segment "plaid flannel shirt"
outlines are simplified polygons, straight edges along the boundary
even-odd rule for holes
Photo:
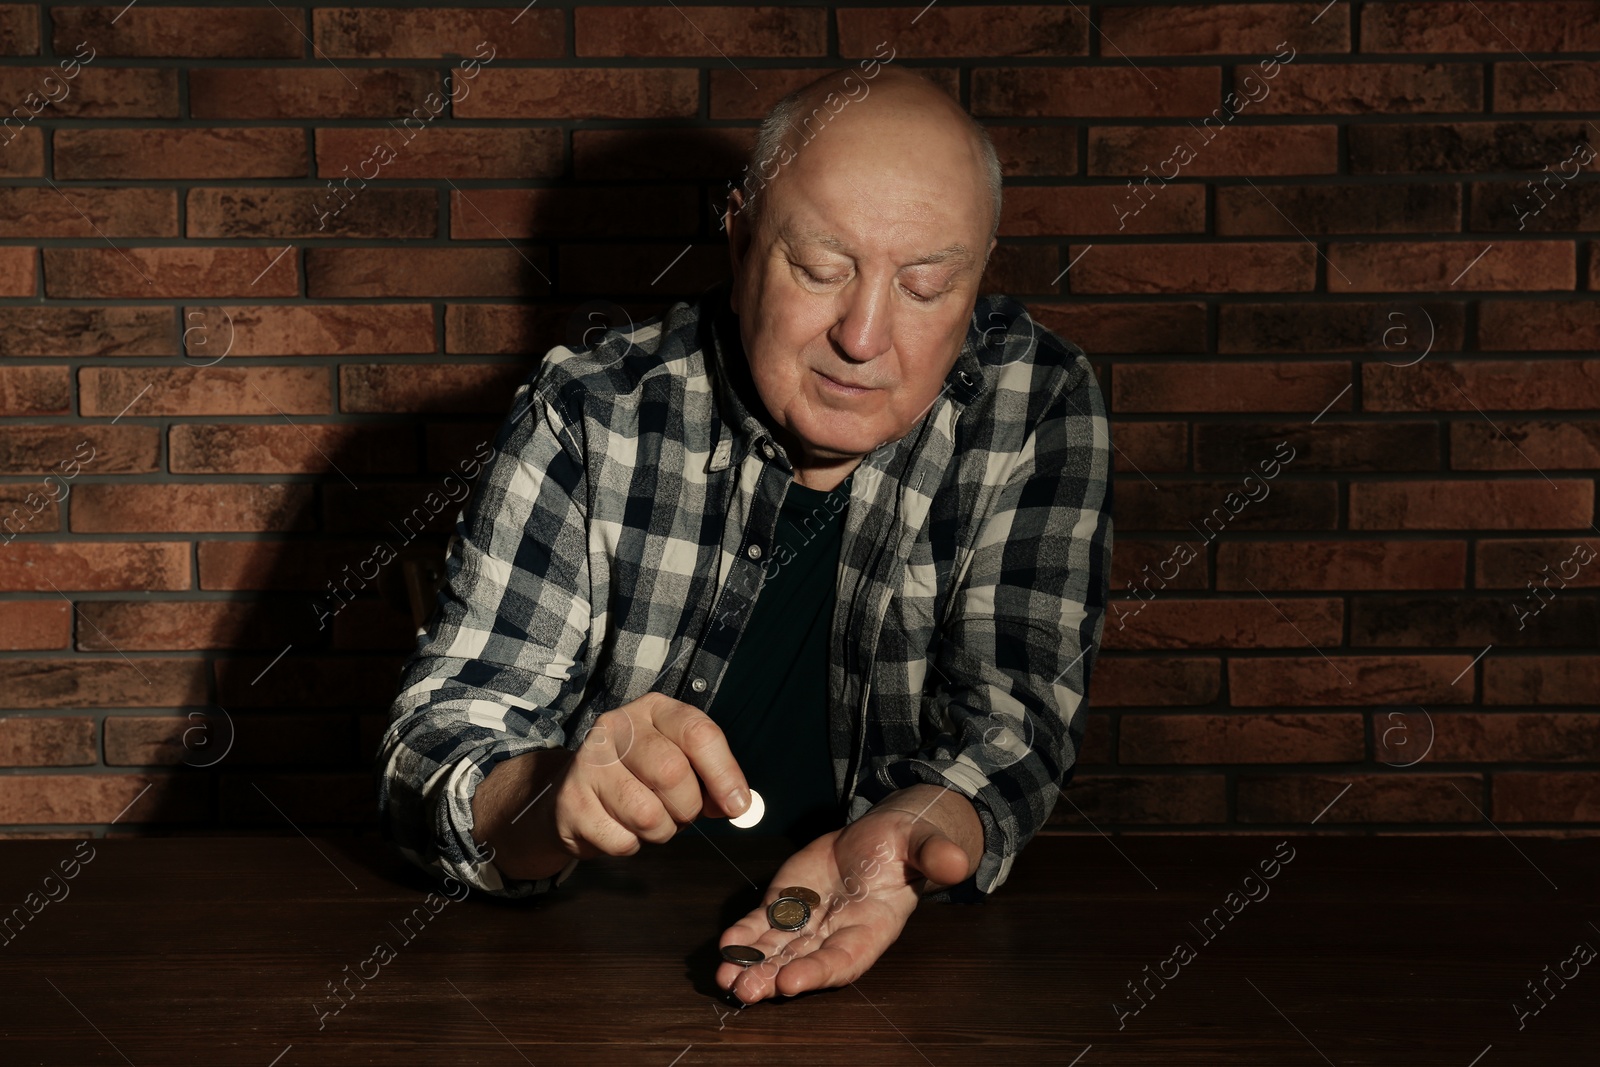
[[[592,348],[553,347],[518,389],[473,497],[458,516],[437,605],[405,666],[377,763],[380,814],[387,835],[409,860],[498,896],[543,894],[566,879],[576,864],[539,881],[506,878],[471,835],[473,790],[499,761],[546,747],[577,748],[598,715],[655,690],[703,709],[710,707],[773,556],[779,510],[794,473],[787,453],[752,411],[759,411],[725,282],[625,331],[611,331]],[[1041,326],[1010,296],[978,296],[961,352],[934,403],[904,436],[870,452],[855,470],[842,538],[829,659],[829,739],[836,787],[851,823],[892,791],[920,783],[946,786],[971,800],[983,826],[984,852],[975,874],[932,899],[979,900],[1004,882],[1018,853],[1045,822],[1071,772],[1083,734],[1087,689],[1104,620],[1112,541],[1109,427],[1098,383],[1082,349]]]

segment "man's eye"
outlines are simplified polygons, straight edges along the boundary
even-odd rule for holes
[[[827,284],[837,280],[836,278],[827,278],[819,277],[814,274],[807,268],[801,267],[800,269],[807,279],[815,283],[822,284]]]

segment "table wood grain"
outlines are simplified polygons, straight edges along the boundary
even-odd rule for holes
[[[428,910],[429,883],[376,840],[295,837],[32,840],[0,842],[0,903],[12,917],[1,952],[0,1064],[340,1065],[920,1065],[1447,1065],[1461,1067],[1594,1062],[1600,963],[1568,964],[1578,943],[1600,948],[1600,840],[1528,837],[1176,836],[1040,836],[1022,853],[1008,883],[982,905],[922,905],[897,944],[854,985],[736,1009],[712,984],[718,934],[751,906],[787,851],[781,839],[712,839],[689,831],[627,859],[588,861],[556,894],[528,902],[497,901],[476,893]],[[95,856],[68,882],[45,878],[90,848]],[[337,1000],[329,988],[358,970],[350,996]],[[1292,850],[1293,857],[1266,880],[1260,865]],[[1547,991],[1538,1013],[1528,981]],[[1127,983],[1147,982],[1142,1007]],[[372,962],[381,941],[394,958]]]

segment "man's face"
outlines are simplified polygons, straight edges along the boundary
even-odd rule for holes
[[[905,435],[935,402],[965,338],[989,245],[986,203],[974,180],[956,180],[908,143],[903,153],[851,152],[861,138],[826,140],[845,131],[828,128],[799,150],[789,170],[765,189],[761,223],[753,234],[737,219],[730,225],[735,273],[732,298],[755,387],[777,426],[775,431],[796,465],[838,465]],[[907,162],[885,168],[884,155]]]

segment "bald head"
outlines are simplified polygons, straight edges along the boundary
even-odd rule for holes
[[[860,193],[869,199],[878,193],[870,175],[914,168],[939,177],[949,196],[968,206],[991,240],[997,232],[1001,208],[1001,167],[986,131],[945,90],[911,69],[875,64],[876,73],[867,77],[853,68],[836,69],[791,92],[770,109],[763,121],[743,177],[742,223],[751,230],[760,226],[783,196],[780,187],[787,182],[805,182],[845,167],[857,175],[868,174]]]

